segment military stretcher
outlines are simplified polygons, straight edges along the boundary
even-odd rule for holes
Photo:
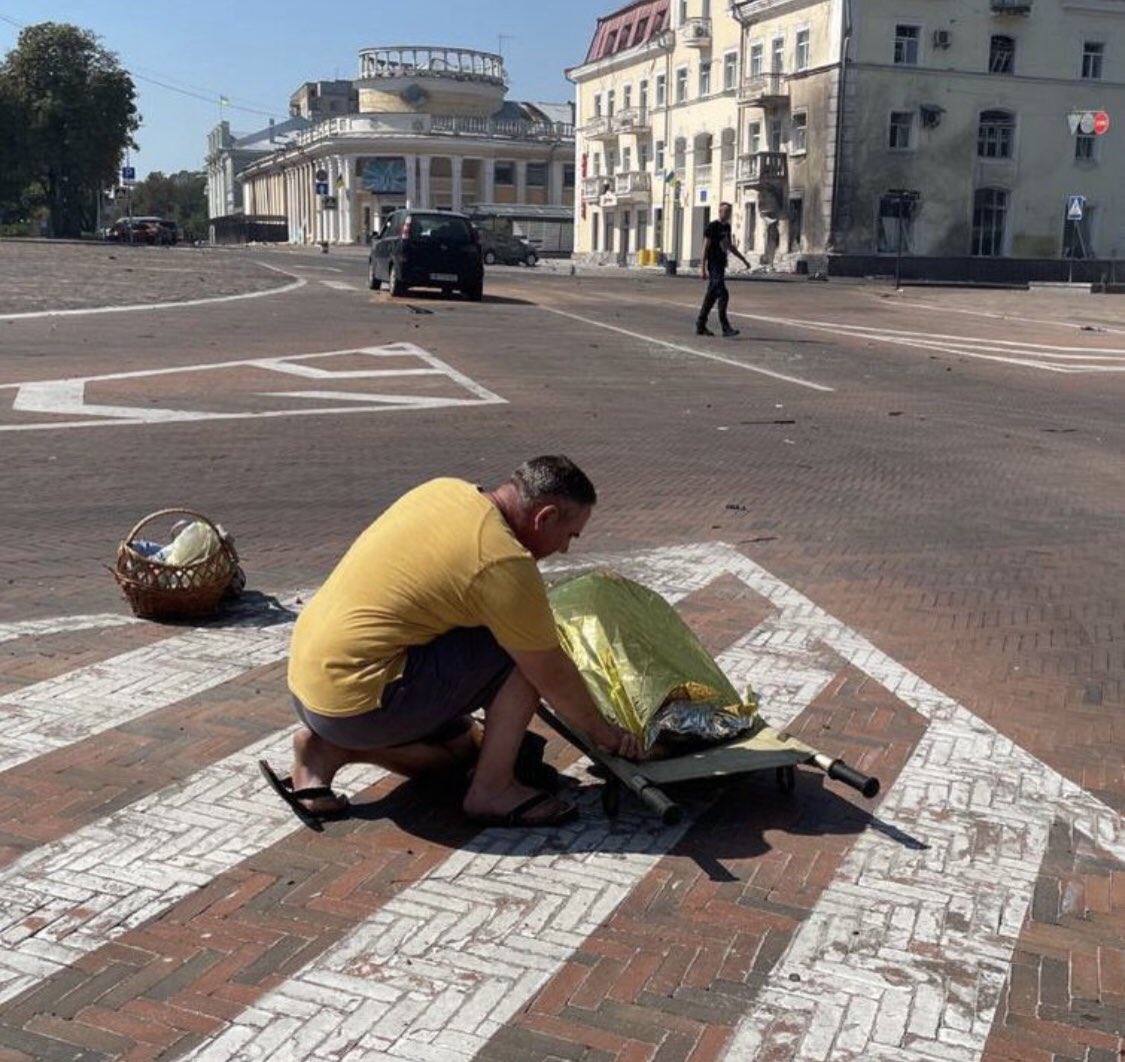
[[[635,733],[650,750],[672,741],[668,754],[633,763],[602,751],[585,733],[567,723],[545,703],[539,712],[546,723],[587,755],[604,781],[603,806],[608,816],[616,816],[623,792],[629,791],[670,826],[682,818],[682,809],[665,791],[664,786],[773,769],[782,792],[793,791],[797,765],[810,765],[872,799],[879,791],[879,781],[771,726],[759,715],[756,695],[749,689],[740,697],[720,668],[672,607],[658,594],[611,571],[598,570],[552,585],[549,595],[563,647],[579,669],[603,717]]]

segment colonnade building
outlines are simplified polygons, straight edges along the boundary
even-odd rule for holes
[[[247,162],[237,173],[246,217],[284,216],[290,243],[350,243],[366,239],[386,215],[404,206],[465,211],[528,237],[545,253],[571,251],[575,181],[573,105],[507,101],[508,82],[501,55],[454,47],[411,45],[366,48],[360,52],[352,113],[329,114],[302,106],[311,117],[307,127],[293,131],[284,144]]]

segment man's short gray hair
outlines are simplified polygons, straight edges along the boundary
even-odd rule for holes
[[[513,473],[511,480],[524,502],[560,501],[582,506],[593,506],[598,498],[595,489],[589,478],[568,458],[562,455],[546,455],[528,460]]]

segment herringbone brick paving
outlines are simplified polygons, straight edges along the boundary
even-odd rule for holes
[[[550,439],[591,468],[605,499],[586,539],[600,548],[722,538],[735,544],[1039,757],[1116,808],[1122,805],[1121,743],[1112,721],[1121,704],[1120,483],[1112,461],[1121,441],[1102,414],[1112,406],[1113,382],[1095,399],[1078,378],[1004,376],[949,356],[898,365],[909,390],[880,367],[859,391],[845,387],[858,362],[843,343],[786,345],[758,323],[747,329],[762,349],[794,354],[781,371],[826,374],[839,391],[833,407],[758,379],[748,384],[671,356],[626,352],[605,334],[551,335],[552,351],[531,348],[520,334],[522,306],[489,308],[509,336],[436,302],[434,316],[408,321],[412,340],[429,344],[513,403],[483,421],[466,414],[420,415],[410,439],[398,425],[324,423],[281,447],[293,455],[280,478],[274,434],[255,425],[219,441],[178,427],[161,435],[164,451],[199,505],[235,529],[257,579],[271,589],[316,584],[355,531],[398,491],[435,471],[487,476]],[[839,796],[823,796],[809,777],[790,806],[765,779],[751,779],[734,790],[779,813],[769,852],[723,857],[723,844],[736,848],[737,819],[725,833],[714,813],[655,867],[606,925],[565,964],[522,1017],[495,1034],[482,1058],[721,1058],[731,1030],[814,898],[794,894],[790,875],[832,876],[833,857],[799,863],[803,844],[841,856],[855,834],[807,838],[795,833],[803,816],[828,820]],[[291,862],[311,892],[349,871],[335,864],[320,877],[303,863],[308,835],[279,843],[282,863],[240,867],[221,876],[231,909],[206,930],[219,944],[173,934],[170,913],[78,960],[90,1023],[45,1011],[34,1030],[10,1028],[12,1057],[180,1057],[422,872],[421,866],[395,869],[360,902],[343,894],[329,928],[305,911],[272,948],[254,935],[283,932],[253,915],[297,903],[279,882]],[[1121,1036],[1120,869],[1094,852],[1079,857],[1079,869],[1060,867],[1056,827],[985,1058],[1103,1058],[1106,1040]],[[118,609],[115,591],[96,570],[137,513],[164,503],[167,487],[104,463],[91,483],[84,441],[56,436],[35,493],[15,503],[0,544],[9,590],[0,604],[6,618]],[[30,765],[4,775],[24,783],[83,790],[73,806],[31,825],[9,812],[17,847],[58,837],[254,739],[278,716],[276,664],[249,698],[222,686],[185,704],[88,739],[86,764],[59,751],[55,781],[38,780]],[[815,734],[864,766],[905,761],[912,738],[886,748],[886,735],[903,708],[849,712],[862,680],[846,672],[805,717],[832,728]],[[729,579],[680,606],[718,648],[767,617],[759,602]],[[105,1003],[93,978],[116,979],[116,966],[158,970],[155,956],[170,956],[188,985],[215,978],[202,993],[172,983]],[[713,914],[735,909],[757,927],[726,948],[683,937],[676,919],[697,902]],[[378,312],[363,324],[339,318],[340,343],[391,339],[398,325]],[[652,888],[654,907],[611,949],[601,936]],[[72,669],[27,657],[27,674],[5,678],[4,693]],[[101,636],[58,642],[78,665],[97,659]],[[325,344],[292,344],[300,315],[281,312],[286,351],[323,349]],[[406,794],[399,818],[411,847],[420,810]],[[641,331],[662,324],[622,303],[620,320]],[[231,355],[269,346],[242,327]],[[355,839],[333,828],[328,862]],[[92,334],[100,351],[118,334],[103,323]],[[1052,887],[1062,897],[1055,923],[1044,917]],[[219,722],[236,705],[248,733]],[[653,945],[663,932],[676,935],[665,958]],[[1089,422],[1100,434],[1046,431]],[[386,823],[363,821],[354,833],[387,831]],[[547,298],[550,283],[518,292]],[[52,532],[33,547],[32,524]],[[757,906],[727,898],[741,888]],[[660,386],[674,372],[674,394]],[[1026,972],[1035,970],[1034,1004]]]

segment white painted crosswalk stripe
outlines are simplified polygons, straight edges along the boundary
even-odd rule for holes
[[[18,621],[0,625],[0,643],[27,637],[40,637],[53,634],[126,626],[139,623],[135,617],[111,613],[101,613],[66,617],[55,617],[37,620]]]
[[[162,641],[6,694],[0,702],[6,724],[0,739],[0,770],[5,770],[224,684],[247,671],[282,660],[287,654],[291,619],[266,628],[258,625],[261,621],[252,617],[222,628],[195,629]]]
[[[255,764],[260,757],[285,765],[291,758],[290,729],[257,742],[195,774],[182,783],[168,787],[58,841],[35,850],[0,871],[0,1003],[10,999],[89,952],[163,912],[201,886],[295,831],[295,820],[287,807],[263,785]],[[386,773],[373,768],[350,767],[339,775],[339,784],[371,784]]]

